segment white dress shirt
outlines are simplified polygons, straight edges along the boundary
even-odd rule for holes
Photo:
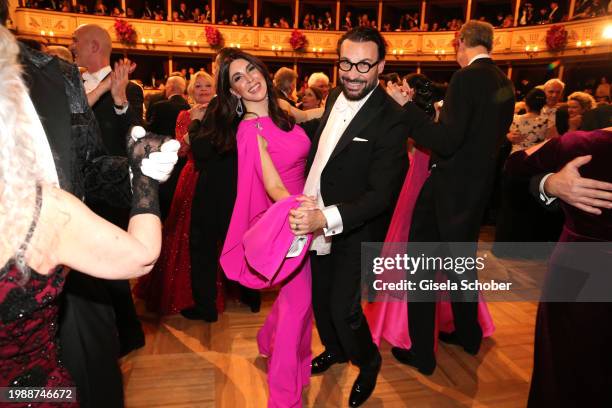
[[[468,64],[468,66],[472,64],[472,63],[478,59],[487,58],[491,59],[490,58],[492,57],[488,54],[486,53],[480,53],[482,54],[478,54],[471,59]]]
[[[87,71],[82,74],[82,77],[84,81],[84,87],[87,94],[88,94],[92,91],[110,74],[112,70],[110,66],[105,66],[96,72],[92,73],[87,72]],[[117,115],[121,115],[126,113],[129,105],[129,102],[121,109],[114,108]]]
[[[327,122],[322,132],[315,157],[307,178],[304,189],[304,194],[310,196],[316,196],[320,208],[327,221],[327,227],[314,233],[311,249],[316,251],[318,255],[325,255],[331,252],[331,236],[342,233],[343,227],[341,215],[336,205],[325,206],[320,190],[321,175],[340,138],[355,116],[372,94],[373,90],[361,100],[355,101],[348,100],[342,92],[336,100],[332,108]]]

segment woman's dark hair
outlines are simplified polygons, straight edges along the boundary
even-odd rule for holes
[[[276,125],[284,131],[290,131],[294,126],[295,122],[294,118],[281,108],[278,103],[278,94],[274,86],[267,68],[260,59],[236,48],[223,48],[217,57],[218,65],[216,80],[216,92],[215,103],[210,105],[204,119],[199,137],[207,137],[214,146],[221,152],[234,150],[236,146],[236,135],[238,126],[246,111],[242,115],[238,115],[236,109],[240,99],[230,92],[231,84],[229,76],[229,67],[234,60],[244,59],[253,65],[262,75],[266,83],[268,96],[268,106],[269,116]]]
[[[535,88],[529,91],[525,97],[525,102],[529,111],[534,112],[540,113],[542,108],[546,105],[546,95],[543,89]]]
[[[569,129],[569,119],[568,104],[563,104],[558,106],[555,114],[555,126],[558,134],[561,135],[565,134]]]
[[[383,74],[379,75],[379,79],[383,80],[385,85],[385,87],[388,82],[396,83],[394,84],[401,85],[401,79],[398,73],[393,72],[391,73]]]
[[[407,82],[409,86],[415,90],[414,101],[416,105],[427,113],[430,117],[435,117],[435,110],[434,103],[444,98],[444,92],[442,88],[431,81],[423,74],[414,73],[406,75],[403,79]]]

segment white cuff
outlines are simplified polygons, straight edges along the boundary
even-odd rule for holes
[[[327,222],[327,227],[323,228],[324,234],[327,237],[335,235],[342,233],[343,229],[343,225],[341,216],[339,211],[336,205],[332,205],[324,208],[321,210]]]
[[[545,205],[550,205],[553,201],[557,199],[557,197],[550,197],[545,193],[544,186],[545,182],[550,176],[554,174],[555,173],[549,173],[542,178],[539,184],[539,194],[541,201],[543,201]]]
[[[129,106],[129,103],[128,103],[121,109],[117,109],[115,106],[114,109],[116,114],[118,115],[122,115],[126,113]]]

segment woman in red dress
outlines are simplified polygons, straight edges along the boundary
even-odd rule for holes
[[[135,288],[135,293],[139,298],[144,299],[148,310],[163,316],[178,313],[182,310],[194,306],[191,287],[191,264],[189,250],[189,235],[191,220],[191,210],[194,193],[199,173],[195,166],[192,153],[189,146],[188,127],[192,120],[203,118],[207,106],[214,95],[214,80],[209,74],[203,71],[198,71],[191,79],[188,89],[189,96],[195,102],[190,110],[183,110],[178,116],[176,126],[176,139],[182,144],[178,156],[188,156],[188,160],[181,172],[173,198],[169,214],[164,223],[162,251],[153,271],[139,280]]]

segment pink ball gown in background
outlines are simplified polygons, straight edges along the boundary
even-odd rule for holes
[[[147,310],[163,315],[175,314],[194,305],[191,286],[191,264],[189,248],[189,237],[191,221],[191,208],[196,185],[199,174],[196,169],[192,153],[183,139],[188,130],[191,121],[188,109],[178,115],[176,126],[176,139],[182,144],[178,155],[187,155],[188,159],[180,174],[168,216],[164,223],[163,232],[162,248],[159,259],[151,273],[140,278],[134,290],[136,296],[146,301]],[[222,311],[223,297],[220,290],[217,305],[218,310]]]
[[[308,253],[308,241],[298,257],[285,258],[294,237],[288,225],[289,210],[299,205],[293,196],[273,204],[264,187],[260,153],[257,138],[260,134],[267,142],[267,150],[284,185],[291,195],[303,193],[305,168],[310,142],[304,131],[296,125],[289,133],[279,129],[269,117],[241,121],[237,133],[238,171],[237,194],[229,228],[220,259],[221,265],[227,277],[248,287],[257,289],[280,285],[280,291],[271,311],[257,336],[260,353],[269,357],[268,364],[269,407],[295,408],[302,407],[302,391],[310,382],[312,318],[311,295],[311,273]]]
[[[409,154],[410,166],[400,193],[386,237],[384,242],[397,243],[404,242],[408,240],[413,211],[421,189],[429,174],[429,154],[416,148]],[[393,346],[407,349],[411,349],[411,342],[408,330],[408,319],[406,302],[399,299],[384,301],[384,294],[381,301],[367,303],[363,309],[372,333],[373,340],[378,346],[383,338]],[[437,306],[436,327],[437,331],[450,332],[454,331],[453,317],[450,301],[440,301]],[[483,337],[488,337],[492,335],[495,329],[492,319],[485,301],[481,297],[479,302],[478,317],[483,333]]]

